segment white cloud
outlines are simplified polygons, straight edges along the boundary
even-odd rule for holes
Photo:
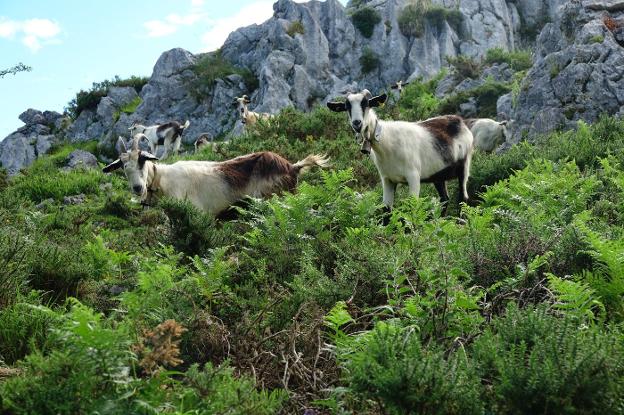
[[[265,21],[271,17],[273,13],[273,1],[261,0],[244,7],[235,15],[217,20],[211,25],[211,29],[202,36],[202,41],[205,47],[205,51],[211,51],[221,47],[229,34],[239,28],[253,24],[259,24]]]
[[[153,21],[148,21],[142,24],[148,30],[147,37],[160,37],[169,35],[174,33],[177,31],[177,27],[168,23],[157,20],[151,20]]]
[[[33,52],[37,52],[43,45],[60,43],[60,40],[56,38],[61,32],[61,28],[57,23],[47,19],[36,18],[20,21],[0,19],[0,37],[3,38],[13,39],[17,36],[21,36],[21,42]]]
[[[191,2],[192,6],[196,7],[200,7],[204,5],[205,1],[203,0],[191,0]]]

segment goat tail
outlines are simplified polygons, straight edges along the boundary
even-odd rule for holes
[[[323,168],[329,167],[330,164],[327,155],[320,155],[312,154],[294,164],[294,168],[298,171],[299,175],[312,167],[317,166]]]

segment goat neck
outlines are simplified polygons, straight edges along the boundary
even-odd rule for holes
[[[146,186],[147,188],[147,196],[143,204],[146,205],[151,205],[153,201],[154,196],[160,191],[160,180],[161,176],[157,168],[156,164],[150,161],[146,161],[146,165],[145,168],[148,168],[148,174]]]
[[[371,150],[375,143],[379,141],[380,137],[379,124],[379,120],[376,114],[372,108],[370,108],[366,118],[365,126],[364,124],[362,131],[359,135],[362,138],[361,151],[364,154],[370,154]]]

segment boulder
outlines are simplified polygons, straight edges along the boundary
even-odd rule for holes
[[[99,168],[98,160],[92,153],[82,150],[74,150],[67,156],[65,168],[67,170],[73,170],[78,168],[83,169],[95,169]]]
[[[42,124],[46,124],[46,119],[41,111],[30,108],[18,116],[19,119],[27,125]]]
[[[9,175],[14,175],[18,173],[20,169],[27,167],[35,161],[39,157],[47,153],[55,141],[55,136],[50,133],[50,128],[40,124],[35,124],[22,127],[5,138],[0,144],[0,166],[7,170]]]

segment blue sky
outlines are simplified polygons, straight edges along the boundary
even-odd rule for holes
[[[27,108],[62,111],[79,90],[89,88],[93,82],[101,81],[118,75],[123,78],[133,75],[149,76],[157,59],[163,51],[176,47],[181,47],[195,53],[213,50],[221,46],[228,34],[239,27],[264,21],[272,15],[272,0],[132,0],[94,0],[89,2],[80,0],[0,0],[0,69],[5,69],[21,62],[34,68],[31,72],[8,75],[0,80],[0,140],[24,124],[16,117]]]

